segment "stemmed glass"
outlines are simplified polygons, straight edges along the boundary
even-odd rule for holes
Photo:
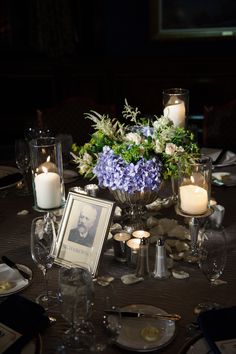
[[[29,170],[30,164],[30,155],[29,146],[27,141],[23,139],[16,139],[15,142],[15,159],[17,167],[19,168],[23,175],[23,187],[21,190],[21,194],[24,195],[29,195],[30,193],[29,187],[27,179],[27,174]]]
[[[93,301],[94,292],[92,276],[90,272],[87,268],[77,267],[67,268],[61,267],[59,271],[59,293],[61,304],[61,313],[64,319],[70,324],[70,328],[64,333],[63,340],[64,345],[72,349],[78,348],[83,349],[89,347],[93,332],[93,328],[88,321],[89,316],[91,312],[91,308]]]
[[[53,254],[56,241],[56,236],[55,223],[51,220],[53,220],[52,216],[47,213],[42,220],[42,217],[38,217],[33,220],[31,228],[31,255],[33,260],[37,265],[42,272],[44,277],[45,289],[44,293],[37,296],[36,301],[38,303],[44,307],[46,311],[51,308],[57,304],[57,296],[48,290],[48,280],[47,276],[48,270],[52,267],[54,260]]]
[[[225,231],[222,226],[217,227],[207,223],[206,227],[202,230],[200,238],[199,249],[199,266],[203,273],[210,282],[211,286],[217,285],[217,279],[219,279],[222,274],[226,264],[227,255],[226,238]]]
[[[100,285],[94,284],[90,271],[86,268],[78,267],[66,268],[62,267],[59,272],[59,288],[61,304],[61,311],[62,315],[70,324],[70,328],[65,332],[63,340],[65,348],[79,350],[84,350],[84,352],[101,352],[105,350],[108,345],[112,344],[119,334],[120,326],[120,319],[118,309],[115,314],[110,315],[106,314],[105,309],[109,310],[114,308],[114,292],[110,286],[111,294],[107,288],[106,295],[104,297],[104,290]]]

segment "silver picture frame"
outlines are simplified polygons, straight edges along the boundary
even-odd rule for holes
[[[105,241],[109,233],[110,226],[115,207],[115,202],[86,195],[70,191],[67,198],[61,222],[59,227],[57,239],[54,251],[54,263],[66,267],[79,266],[84,267],[89,269],[94,277],[96,276],[98,267]]]

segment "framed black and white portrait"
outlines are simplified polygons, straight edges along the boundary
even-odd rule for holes
[[[57,241],[54,253],[55,259],[55,263],[60,265],[67,266],[77,265],[89,268],[94,276],[95,275],[98,267],[99,261],[103,246],[108,234],[112,216],[114,211],[115,203],[107,200],[91,197],[86,195],[73,192],[69,192],[66,203],[62,219],[58,233]]]

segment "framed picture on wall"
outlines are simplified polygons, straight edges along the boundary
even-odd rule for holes
[[[58,234],[57,242],[54,253],[56,264],[70,267],[71,266],[80,266],[89,268],[93,275],[95,276],[96,274],[103,246],[109,232],[109,229],[115,206],[114,202],[102,199],[91,197],[86,195],[73,192],[69,192]]]

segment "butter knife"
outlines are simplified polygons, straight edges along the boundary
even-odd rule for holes
[[[31,277],[32,276],[21,269],[11,260],[7,257],[6,256],[2,256],[2,261],[6,264],[13,269],[19,270],[18,271],[25,279],[29,280]]]
[[[142,318],[166,319],[167,320],[177,321],[181,319],[181,316],[177,314],[158,314],[160,313],[154,314],[148,314],[140,312],[122,311],[116,310],[110,309],[112,310],[105,310],[104,312],[107,314],[114,314],[119,315],[122,317]]]

